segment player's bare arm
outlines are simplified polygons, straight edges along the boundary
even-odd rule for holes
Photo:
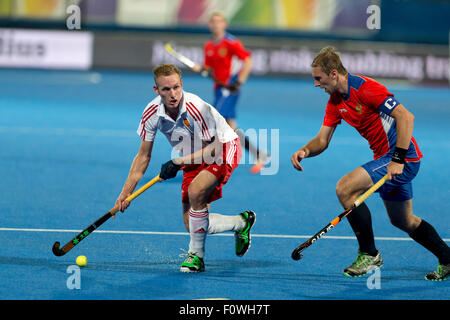
[[[248,77],[250,74],[252,66],[252,61],[251,57],[247,57],[244,61],[244,63],[240,73],[239,74],[238,80],[239,84],[241,84],[245,83],[248,78]]]
[[[313,157],[318,155],[327,149],[332,137],[336,127],[321,126],[319,133],[304,146],[295,152],[293,156],[291,157],[291,161],[295,169],[302,171],[304,170],[300,163],[301,160],[308,157]]]
[[[405,155],[411,141],[412,134],[413,132],[414,118],[413,114],[408,111],[404,106],[400,104],[392,111],[391,116],[396,119],[397,133],[397,140],[396,147],[403,151]],[[404,164],[399,162],[391,161],[387,168],[388,178],[390,180],[403,173]]]
[[[130,168],[129,174],[126,180],[122,189],[121,193],[116,201],[115,206],[122,212],[129,206],[129,202],[124,200],[134,191],[136,186],[140,180],[144,175],[147,168],[150,162],[153,145],[153,141],[142,141],[138,152],[134,159]]]
[[[228,86],[230,91],[233,93],[237,92],[247,79],[251,71],[252,65],[252,61],[250,57],[247,57],[244,61],[243,67],[242,68],[236,81],[237,82],[232,83]]]
[[[207,145],[201,149],[191,154],[178,158],[173,159],[172,161],[179,166],[183,166],[192,164],[196,164],[204,162],[208,158],[212,159],[212,158],[220,156],[222,151],[223,145],[216,136],[212,142]]]
[[[184,166],[186,166],[203,163],[204,162],[209,163],[213,163],[222,153],[223,144],[215,137],[212,142],[206,145],[201,149],[191,154],[186,155],[181,157],[170,160],[162,165],[160,173],[160,178],[163,180],[174,178],[179,170]]]

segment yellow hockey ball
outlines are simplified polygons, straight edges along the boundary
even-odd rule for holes
[[[76,264],[81,267],[85,267],[87,264],[87,258],[85,256],[81,255],[76,258]]]

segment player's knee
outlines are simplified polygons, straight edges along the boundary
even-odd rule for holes
[[[193,184],[191,184],[188,189],[189,200],[192,205],[197,205],[201,204],[206,203],[207,193],[207,191],[203,187]]]
[[[342,178],[337,182],[336,187],[336,194],[341,203],[345,203],[351,196],[351,190],[345,178]]]

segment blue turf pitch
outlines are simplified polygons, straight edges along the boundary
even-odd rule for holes
[[[154,96],[151,75],[146,73],[33,71],[2,69],[0,73],[0,228],[0,299],[190,299],[213,298],[248,299],[448,299],[450,281],[438,283],[424,281],[423,276],[437,267],[437,259],[390,224],[377,194],[366,200],[372,212],[376,243],[384,259],[377,284],[368,277],[353,279],[342,276],[341,272],[356,256],[357,245],[348,223],[344,221],[306,251],[303,259],[297,262],[290,259],[291,251],[308,236],[314,234],[342,211],[335,195],[335,185],[339,178],[372,157],[367,144],[354,129],[345,124],[339,126],[328,150],[322,156],[304,161],[304,173],[295,172],[290,163],[291,154],[316,134],[321,124],[327,95],[314,87],[311,80],[273,79],[252,78],[244,87],[238,110],[238,124],[244,129],[279,129],[279,150],[279,166],[276,175],[250,175],[249,164],[240,165],[224,189],[224,198],[212,204],[211,212],[234,214],[246,209],[253,209],[257,214],[252,246],[244,258],[234,256],[234,237],[230,234],[207,237],[206,273],[192,275],[179,273],[181,248],[186,249],[188,241],[181,218],[180,187],[181,177],[154,186],[136,199],[125,213],[108,222],[64,257],[54,257],[50,249],[55,241],[67,242],[81,230],[113,207],[139,145],[139,138],[135,133],[143,109]],[[447,242],[450,237],[450,220],[446,203],[450,196],[448,158],[450,154],[449,110],[450,90],[443,88],[408,87],[391,84],[388,89],[415,115],[414,135],[424,155],[420,171],[414,182],[414,212],[432,224]],[[156,141],[151,163],[141,185],[158,173],[161,163],[171,158],[169,144],[160,134]],[[212,86],[209,80],[194,76],[184,76],[184,88],[212,102]],[[88,256],[88,265],[80,271],[81,289],[69,289],[66,283],[72,274],[66,272],[78,255]]]

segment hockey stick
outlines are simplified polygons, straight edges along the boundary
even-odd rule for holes
[[[107,213],[90,225],[60,249],[60,242],[55,242],[52,248],[52,251],[55,256],[62,256],[68,252],[74,247],[82,240],[84,239],[95,230],[99,227],[110,218],[114,216],[117,213],[118,209],[114,207],[114,208],[107,212]],[[130,202],[138,196],[157,182],[161,181],[159,174],[125,199]]]
[[[323,236],[340,222],[345,217],[357,207],[362,203],[373,193],[385,183],[388,175],[386,175],[382,178],[375,184],[357,199],[351,207],[347,209],[330,222],[330,223],[313,236],[293,250],[292,254],[291,256],[293,260],[299,260],[304,256],[300,253],[310,246],[319,239],[323,237]]]
[[[170,43],[166,43],[165,46],[165,50],[171,55],[179,61],[194,71],[194,68],[196,64],[195,62],[178,52],[174,49]],[[213,76],[210,72],[204,70],[200,72],[203,77],[209,77],[221,86],[226,87],[224,88],[230,89],[230,86],[222,81]]]

